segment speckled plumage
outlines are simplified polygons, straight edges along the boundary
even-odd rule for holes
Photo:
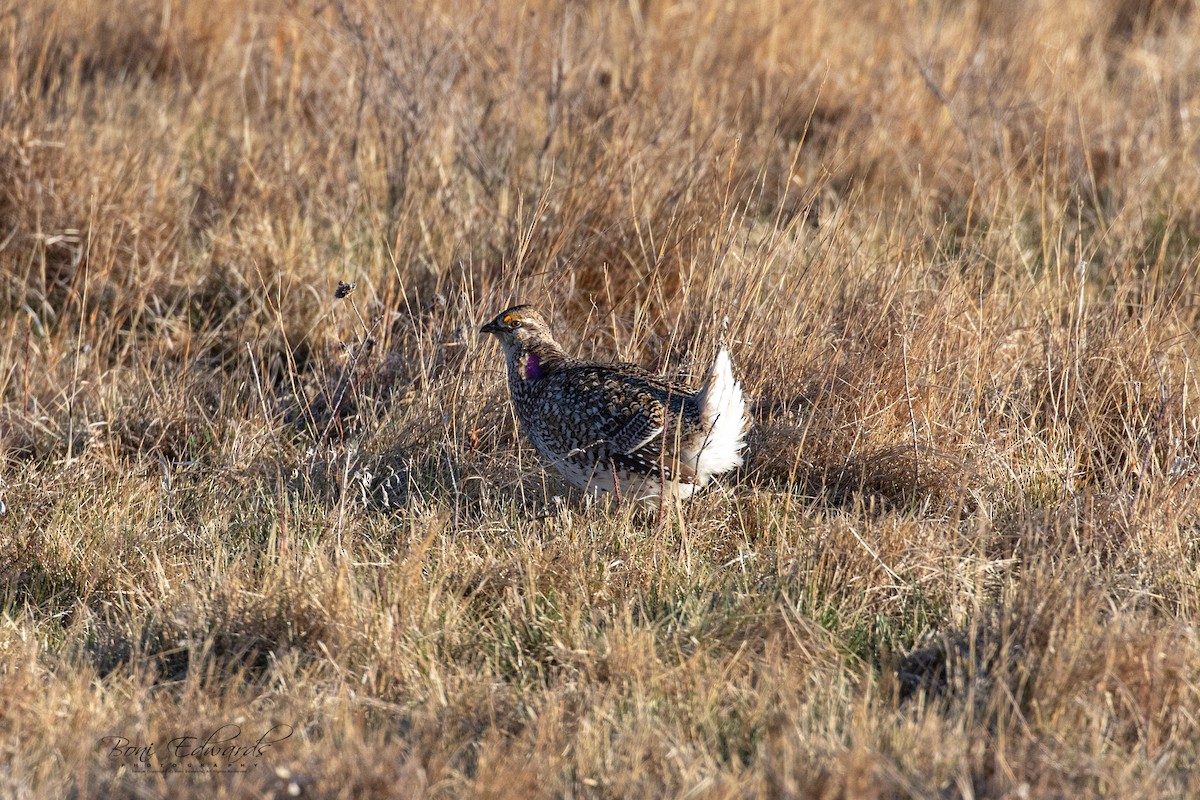
[[[523,431],[540,455],[574,485],[595,492],[616,492],[624,498],[652,499],[666,493],[687,497],[714,476],[740,465],[746,422],[742,393],[730,370],[728,355],[723,349],[699,391],[658,377],[634,365],[591,363],[569,356],[554,340],[544,319],[530,306],[514,306],[501,313],[481,330],[497,336],[505,352],[512,401]]]

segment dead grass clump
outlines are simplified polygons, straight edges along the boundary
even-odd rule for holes
[[[1184,377],[1178,373],[1179,361],[1172,357],[1170,345],[1163,341],[1175,325],[1168,319],[1141,322],[1100,319],[1087,324],[1069,343],[1066,353],[1049,343],[1046,367],[1035,390],[1037,423],[1064,436],[1057,446],[1074,467],[1074,481],[1080,486],[1120,476],[1135,488],[1140,477],[1165,471],[1180,458],[1192,458],[1196,446],[1182,409],[1185,390]]]
[[[55,7],[35,9],[31,7],[9,17],[10,35],[19,48],[15,54],[20,84],[25,90],[36,89],[49,99],[62,91],[77,91],[84,86],[152,80],[193,82],[201,79],[209,58],[213,29],[221,24],[220,15],[189,7],[163,9],[149,2],[135,2],[116,7],[103,3],[87,2],[70,10]],[[26,43],[40,42],[40,49],[25,47]]]
[[[187,465],[212,454],[222,433],[217,411],[229,400],[221,397],[221,388],[206,375],[193,373],[174,385],[162,375],[154,376],[138,390],[132,386],[122,399],[126,405],[113,411],[107,425],[107,436],[118,457],[135,461],[141,456],[171,465]]]
[[[337,795],[1178,797],[1195,795],[1197,554],[1196,209],[1200,183],[1193,171],[1200,62],[1190,2],[868,5],[847,2],[503,3],[484,9],[449,0],[398,10],[372,0],[185,4],[90,0],[63,8],[30,0],[0,19],[0,173],[0,652],[0,726],[8,735],[0,795]],[[639,511],[570,494],[523,443],[505,393],[500,354],[476,333],[486,316],[517,300],[545,307],[573,353],[635,362],[696,383],[724,337],[756,416],[745,467],[680,510]],[[243,773],[138,770],[99,745],[105,735],[159,742],[233,721],[254,732],[285,722],[296,732]]]

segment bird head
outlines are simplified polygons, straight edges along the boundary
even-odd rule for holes
[[[536,380],[565,360],[565,354],[553,338],[546,320],[532,306],[518,305],[506,309],[481,328],[480,332],[496,336],[504,352],[511,373],[525,380]]]
[[[506,309],[481,328],[479,332],[496,336],[505,352],[531,349],[540,344],[547,342],[554,343],[548,324],[538,311],[528,305],[518,305]]]

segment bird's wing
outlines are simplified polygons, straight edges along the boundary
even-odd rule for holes
[[[598,385],[606,405],[614,411],[596,425],[597,439],[605,444],[615,466],[667,477],[688,481],[693,477],[684,465],[674,465],[671,456],[673,442],[664,440],[664,432],[690,392],[682,387],[675,387],[653,377],[627,374],[607,376]],[[668,403],[672,414],[668,415]]]
[[[584,447],[601,449],[610,453],[630,454],[648,448],[661,436],[665,426],[666,408],[658,397],[654,386],[642,378],[597,365],[584,365],[567,372],[560,372],[555,377],[556,385],[551,389],[561,394],[564,412],[579,418],[587,426],[589,442]]]
[[[661,424],[662,410],[661,405],[648,413],[644,411],[637,412],[611,431],[602,431],[606,440],[610,442],[615,450],[624,454],[631,454],[650,449],[653,443],[662,436],[665,425]]]
[[[637,382],[616,379],[604,382],[604,390],[608,407],[615,411],[599,424],[598,433],[612,451],[623,454],[633,454],[652,449],[657,451],[656,441],[661,437],[665,426],[665,408],[655,395]]]

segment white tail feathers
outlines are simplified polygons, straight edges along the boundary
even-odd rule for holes
[[[722,345],[697,396],[705,432],[694,453],[695,472],[701,486],[712,477],[736,468],[743,463],[741,451],[744,447],[747,422],[743,392],[733,375],[728,348]]]

